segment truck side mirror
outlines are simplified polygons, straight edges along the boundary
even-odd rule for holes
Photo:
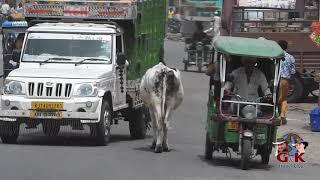
[[[119,53],[117,56],[117,61],[116,59],[117,65],[121,66],[125,65],[126,61],[126,59],[127,59],[125,54],[123,53]]]

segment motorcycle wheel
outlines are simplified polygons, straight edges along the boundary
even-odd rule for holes
[[[251,140],[246,138],[242,140],[241,157],[241,161],[240,165],[241,169],[246,170],[248,169],[248,166],[251,153]]]

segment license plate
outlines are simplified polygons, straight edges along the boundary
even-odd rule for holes
[[[31,109],[36,110],[63,110],[64,108],[64,103],[62,102],[32,102],[31,105]]]
[[[231,130],[238,130],[239,128],[239,123],[237,122],[228,122],[228,129]]]
[[[64,113],[60,111],[52,112],[44,112],[34,111],[30,111],[29,115],[31,119],[32,118],[62,118],[62,113]]]

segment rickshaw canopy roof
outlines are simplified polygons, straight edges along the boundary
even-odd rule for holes
[[[214,45],[215,49],[219,52],[230,55],[243,56],[262,58],[281,58],[285,55],[283,50],[275,41],[263,39],[256,39],[250,38],[236,37],[224,36],[220,36],[215,40]]]

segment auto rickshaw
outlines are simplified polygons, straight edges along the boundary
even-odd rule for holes
[[[214,42],[214,62],[210,62],[215,66],[215,74],[211,76],[210,82],[206,130],[205,159],[211,159],[214,151],[221,151],[231,158],[231,149],[241,156],[241,169],[248,169],[249,160],[260,154],[263,164],[268,164],[273,145],[275,141],[277,128],[280,124],[277,102],[277,90],[280,78],[279,74],[280,62],[284,55],[284,52],[276,42],[268,40],[234,37],[220,36]],[[272,94],[263,95],[260,91],[259,96],[255,101],[249,101],[243,98],[238,94],[230,93],[226,93],[224,89],[227,81],[232,82],[232,78],[229,77],[229,73],[241,66],[240,59],[245,57],[257,58],[255,67],[265,75],[268,88]]]
[[[21,48],[23,40],[25,32],[28,27],[28,25],[26,21],[5,21],[2,25],[2,35],[3,61],[3,74],[0,75],[4,78],[2,79],[6,78],[9,73],[10,72],[14,69],[18,68],[19,66],[19,61],[21,52]]]
[[[212,58],[212,54],[210,42],[211,41],[210,37],[205,38],[203,41],[195,42],[193,42],[191,37],[187,37],[186,39],[185,37],[185,46],[186,58],[185,56],[183,60],[184,66],[184,71],[188,71],[189,67],[192,66],[196,66],[198,72],[202,72],[203,67],[208,65],[208,63]]]

